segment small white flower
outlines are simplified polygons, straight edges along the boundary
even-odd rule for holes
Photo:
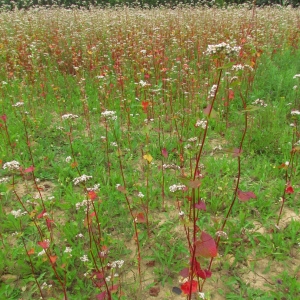
[[[110,120],[115,120],[117,119],[116,112],[114,111],[109,111],[107,110],[101,113],[101,115],[107,119]]]
[[[183,217],[185,214],[183,211],[180,211],[179,214],[179,216]]]
[[[12,210],[11,213],[15,218],[17,218],[27,214],[27,212],[22,212],[21,209],[17,209],[19,210]]]
[[[72,252],[72,248],[70,247],[66,247],[66,250],[65,248],[64,253],[71,253]]]
[[[65,160],[68,164],[72,159],[72,158],[73,157],[69,156],[68,157],[67,156]]]
[[[213,85],[209,93],[208,99],[209,98],[214,98],[215,96],[216,91],[218,87],[217,85]]]
[[[118,260],[111,263],[109,263],[106,265],[114,269],[115,268],[119,268],[119,269],[123,266],[124,262],[124,260]]]
[[[222,231],[217,231],[216,234],[217,237],[223,237],[227,239],[228,239],[228,236],[226,232]]]
[[[84,256],[80,257],[80,259],[82,262],[86,262],[90,260],[88,259],[87,255],[82,255]]]
[[[291,111],[291,115],[300,115],[300,111],[296,110],[292,110],[294,111]]]
[[[6,183],[10,180],[9,179],[8,177],[4,177],[0,179],[0,184],[2,183]]]
[[[137,196],[140,198],[144,198],[144,193],[143,195],[140,191]]]
[[[24,102],[18,102],[12,105],[14,107],[20,107],[24,105]]]
[[[70,114],[65,114],[63,115],[62,116],[62,120],[74,119],[78,118],[78,115]]]
[[[100,186],[100,184],[96,184],[91,188],[87,188],[88,193],[90,191],[95,191],[99,190]]]
[[[293,76],[293,79],[300,78],[300,74],[297,74]]]
[[[267,105],[264,101],[260,99],[256,99],[253,103],[252,101],[252,104],[259,105],[265,107],[267,107]]]
[[[144,87],[148,85],[147,82],[146,82],[142,80],[140,80],[139,84],[143,87]]]
[[[92,178],[92,176],[88,176],[84,174],[81,176],[73,179],[74,186],[75,185],[77,185],[82,182],[86,182],[88,180]]]
[[[193,138],[189,138],[188,141],[190,142],[194,142],[198,140],[198,138],[196,137],[191,137]]]
[[[80,233],[75,236],[75,237],[79,238],[83,238],[85,236],[81,233]]]
[[[43,250],[36,255],[40,256],[47,254],[46,253],[45,249],[44,248]]]
[[[201,292],[198,293],[198,294],[200,298],[201,299],[205,299],[205,293]]]
[[[202,129],[205,129],[206,127],[207,121],[205,120],[197,120],[196,125],[195,123],[195,127],[202,127]]]
[[[3,169],[7,169],[11,171],[14,170],[19,170],[20,168],[20,164],[19,162],[14,160],[15,161],[8,162],[3,165]]]
[[[169,187],[170,192],[175,192],[179,190],[183,190],[187,188],[185,187],[187,186],[179,184],[177,185],[175,184]]]

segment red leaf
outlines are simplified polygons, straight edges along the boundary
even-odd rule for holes
[[[164,149],[163,147],[162,151],[162,155],[166,158],[168,157],[168,152],[165,147]]]
[[[180,271],[179,275],[183,277],[184,278],[190,277],[189,276],[189,268],[184,268],[184,269]]]
[[[31,166],[29,167],[23,171],[25,172],[23,173],[28,173],[33,172],[35,168],[33,167],[35,166]]]
[[[206,206],[204,201],[199,200],[198,203],[195,204],[195,208],[197,208],[197,209],[206,211]]]
[[[50,219],[46,219],[46,223],[48,230],[51,230],[51,223],[55,222],[54,221]]]
[[[96,212],[95,211],[91,213],[90,216],[91,218],[95,216],[96,216]]]
[[[287,194],[291,194],[294,193],[293,187],[289,185],[288,185],[285,190],[286,195]]]
[[[35,251],[32,247],[31,249],[27,251],[28,256],[29,255],[33,255],[35,252]]]
[[[97,295],[96,296],[97,300],[105,300],[106,298],[106,291],[105,291],[101,293]]]
[[[44,249],[50,248],[49,247],[49,241],[45,240],[46,241],[40,241],[36,243]]]
[[[54,264],[56,262],[57,258],[57,256],[51,256],[49,257],[52,264]]]
[[[190,293],[190,288],[192,293],[193,293],[197,292],[198,288],[198,282],[196,280],[192,280],[192,282],[188,281],[181,285],[181,289],[183,293],[187,295],[188,294]]]
[[[94,191],[89,191],[88,193],[88,197],[92,200],[93,200],[97,198],[97,193]]]
[[[146,223],[146,219],[145,218],[144,213],[141,212],[137,214],[136,219],[136,223]]]
[[[230,100],[234,99],[234,91],[230,89],[229,89],[228,93],[228,97]]]
[[[199,180],[189,180],[191,181],[187,182],[187,184],[190,188],[195,189],[199,187],[200,187],[201,183],[201,181]]]
[[[203,111],[204,114],[208,116],[212,108],[213,107],[209,104]]]
[[[91,275],[93,276],[91,276],[92,278],[96,277],[98,279],[103,279],[104,277],[104,276],[103,272],[101,272],[93,271]]]
[[[46,212],[45,208],[37,217],[39,219],[43,217]]]
[[[217,255],[217,247],[215,242],[213,238],[208,234],[203,231],[202,231],[201,235],[200,240],[196,241],[195,246],[196,244],[196,256],[200,256],[208,258],[216,257]]]
[[[117,291],[119,286],[118,285],[114,285],[112,286],[108,289],[112,292],[116,292]]]
[[[149,106],[149,102],[146,101],[142,101],[142,106],[145,113],[147,113],[147,107]]]
[[[244,192],[240,190],[238,190],[237,193],[238,193],[238,197],[240,201],[245,202],[251,199],[251,198],[255,199],[257,198],[255,194],[252,192]]]
[[[7,119],[7,118],[6,114],[2,114],[4,115],[0,116],[0,120],[1,118],[5,123]]]
[[[211,271],[207,270],[199,270],[197,273],[198,277],[199,277],[203,279],[210,278],[212,274]]]
[[[234,150],[233,148],[233,156],[236,157],[240,156],[243,151],[243,150],[239,148],[235,148]]]

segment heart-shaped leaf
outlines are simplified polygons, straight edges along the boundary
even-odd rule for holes
[[[257,198],[255,194],[252,192],[244,192],[240,190],[238,190],[237,193],[239,200],[243,202],[249,201],[251,199],[255,199]]]
[[[200,240],[196,241],[195,246],[196,246],[196,250],[195,253],[196,257],[200,256],[208,258],[216,257],[217,255],[217,247],[215,242],[213,238],[208,234],[203,231],[202,231],[201,235]]]

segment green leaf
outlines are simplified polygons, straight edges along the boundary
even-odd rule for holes
[[[260,107],[252,105],[248,105],[245,110],[240,111],[243,112],[250,112],[255,111],[260,109]]]

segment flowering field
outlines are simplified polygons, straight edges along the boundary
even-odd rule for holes
[[[225,9],[188,8],[142,10],[129,8],[73,10],[35,8],[27,11],[1,12],[0,17],[0,285],[0,299],[68,299],[72,300],[147,299],[300,299],[299,281],[300,275],[299,161],[300,141],[299,119],[300,107],[298,87],[300,83],[300,10],[278,7],[260,9],[244,6]]]

